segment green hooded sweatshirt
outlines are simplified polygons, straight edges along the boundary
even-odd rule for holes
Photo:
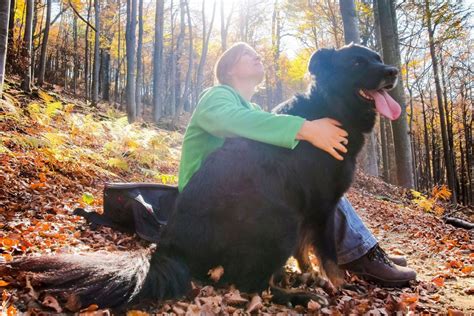
[[[204,91],[192,116],[184,137],[179,172],[178,188],[181,192],[195,172],[199,170],[202,163],[210,153],[222,146],[226,137],[242,137],[269,144],[292,149],[298,144],[296,136],[305,120],[301,117],[286,115],[279,115],[265,112],[256,104],[248,102],[231,87],[226,85],[217,85]]]

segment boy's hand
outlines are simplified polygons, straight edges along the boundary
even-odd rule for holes
[[[329,153],[335,158],[339,160],[343,160],[343,158],[338,152],[345,153],[347,152],[345,145],[349,144],[347,139],[348,133],[340,127],[342,125],[337,121],[330,118],[323,118],[311,121],[305,121],[302,126],[296,137],[299,140],[306,140],[316,147],[321,149]]]

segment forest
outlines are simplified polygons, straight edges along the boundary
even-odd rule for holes
[[[403,109],[397,121],[379,118],[358,159],[359,168],[351,194],[355,206],[367,211],[362,216],[376,233],[388,239],[388,249],[404,253],[403,240],[418,240],[405,254],[416,253],[417,259],[412,262],[423,270],[424,282],[404,291],[392,292],[376,287],[366,296],[352,289],[333,300],[331,307],[276,308],[265,300],[257,304],[237,293],[236,303],[217,290],[197,295],[194,300],[155,306],[147,312],[199,313],[280,312],[364,313],[377,310],[379,314],[401,311],[462,313],[472,312],[474,245],[472,237],[474,196],[473,95],[474,91],[473,48],[474,2],[466,0],[170,0],[1,0],[0,5],[0,189],[0,250],[6,261],[19,254],[35,253],[39,250],[57,251],[73,245],[85,249],[129,249],[143,246],[140,241],[105,228],[89,233],[70,212],[78,204],[96,209],[102,208],[101,191],[105,181],[176,184],[182,136],[203,91],[214,84],[214,66],[219,56],[235,42],[247,42],[261,55],[266,74],[252,100],[268,111],[297,93],[304,93],[311,79],[307,71],[310,55],[321,48],[339,48],[351,43],[360,44],[380,53],[385,63],[399,68],[399,83],[390,93]],[[25,299],[18,293],[4,290],[1,314],[14,315],[18,309],[64,311],[53,296],[38,303],[11,304]],[[421,268],[427,257],[433,265],[444,266],[437,271]],[[81,314],[100,314],[101,309],[93,306]],[[18,224],[22,214],[28,214],[29,224]],[[0,287],[7,288],[13,281],[3,277]],[[134,309],[130,315],[148,315]],[[402,215],[389,213],[395,207]],[[371,201],[379,209],[370,210]]]

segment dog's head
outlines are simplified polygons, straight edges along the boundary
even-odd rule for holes
[[[386,92],[397,85],[398,69],[383,63],[379,54],[365,47],[359,45],[351,44],[338,49],[321,49],[314,53],[311,58],[309,64],[309,71],[315,78],[318,86],[327,91],[331,91],[332,95],[336,94],[345,100],[348,106],[356,106],[371,109],[375,108],[381,114],[392,120],[397,119],[402,111],[399,104]]]

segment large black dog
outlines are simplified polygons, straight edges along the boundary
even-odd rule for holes
[[[337,274],[333,222],[334,209],[338,201],[351,184],[356,162],[356,156],[363,145],[363,133],[370,132],[374,125],[377,111],[394,120],[400,113],[400,106],[384,91],[395,86],[398,72],[396,68],[383,64],[378,54],[362,46],[350,45],[337,50],[322,48],[311,57],[309,68],[314,80],[306,94],[296,96],[278,107],[277,112],[300,116],[310,120],[327,117],[339,120],[350,136],[343,162],[305,142],[300,142],[294,151],[239,138],[228,139],[222,147],[211,154],[178,197],[176,208],[163,233],[158,249],[151,255],[144,253],[120,253],[31,257],[17,259],[7,265],[3,265],[3,270],[31,271],[33,281],[56,293],[74,293],[78,307],[95,303],[101,306],[116,306],[139,299],[161,299],[181,296],[191,288],[191,277],[209,283],[208,271],[219,265],[225,270],[219,282],[233,284],[242,291],[254,292],[266,289],[273,273],[281,268],[302,242],[313,246],[328,277],[334,281]]]

